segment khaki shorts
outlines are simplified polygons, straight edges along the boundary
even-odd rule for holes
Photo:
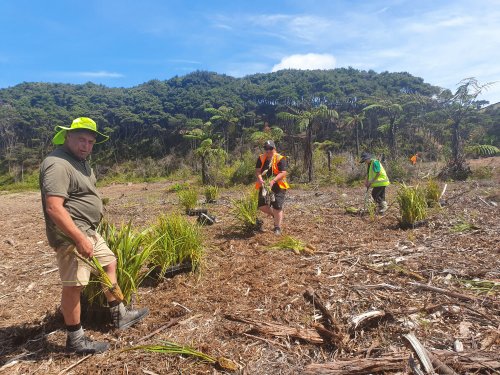
[[[73,253],[75,246],[66,244],[56,249],[56,256],[58,264],[60,276],[63,286],[84,286],[89,283],[91,268]],[[113,263],[116,259],[114,253],[110,250],[105,241],[97,232],[95,235],[87,236],[93,245],[94,256],[100,263],[103,267]]]

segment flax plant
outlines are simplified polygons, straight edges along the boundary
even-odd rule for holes
[[[239,370],[237,364],[227,358],[221,357],[217,358],[196,350],[189,346],[182,345],[168,341],[161,341],[160,344],[152,345],[143,345],[124,349],[123,351],[138,350],[143,350],[157,353],[179,355],[190,356],[209,363],[223,370],[231,372]]]
[[[159,278],[162,278],[168,268],[186,262],[190,262],[193,270],[197,269],[201,261],[203,254],[203,235],[200,227],[178,214],[173,214],[169,215],[162,215],[158,219],[148,230],[146,240],[147,243],[152,243],[150,260],[152,267],[160,268]]]
[[[98,294],[102,290],[101,287],[109,291],[117,300],[121,301],[125,300],[121,290],[117,284],[113,283],[104,269],[100,263],[97,258],[93,257],[87,259],[83,257],[79,254],[75,247],[74,251],[75,255],[87,265],[92,270],[96,280],[99,285],[99,288],[97,292],[94,296]]]
[[[136,293],[137,289],[151,271],[151,267],[147,267],[151,252],[152,247],[155,243],[150,243],[145,246],[145,233],[140,233],[132,230],[131,222],[118,228],[112,224],[104,222],[100,227],[100,232],[109,247],[115,255],[117,260],[117,282],[123,294],[123,299],[126,303],[130,303],[132,295]],[[96,303],[99,305],[105,305],[105,298],[99,291],[98,286],[95,282],[91,282],[84,290],[84,293],[87,297],[90,303]]]
[[[316,248],[310,244],[307,244],[300,240],[293,237],[286,235],[288,236],[284,236],[281,240],[274,244],[269,246],[272,249],[282,249],[286,250],[290,249],[297,254],[304,253],[310,255],[315,252]]]

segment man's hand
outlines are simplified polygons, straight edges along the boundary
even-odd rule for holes
[[[269,185],[272,190],[273,185],[276,183],[276,182],[274,179],[270,181]]]
[[[93,245],[90,240],[86,237],[83,237],[82,240],[77,243],[76,244],[76,249],[80,255],[85,258],[89,258],[93,256]]]
[[[261,175],[260,177],[259,175],[258,180],[258,181],[262,187],[264,185],[264,181]]]

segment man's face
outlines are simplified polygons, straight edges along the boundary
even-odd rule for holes
[[[274,152],[274,148],[266,146],[265,148],[264,146],[265,155],[268,156],[272,156]]]
[[[83,130],[74,130],[66,132],[66,139],[64,145],[68,151],[70,151],[77,159],[81,160],[85,160],[91,153],[94,145],[96,141],[96,137],[95,133],[89,131]]]

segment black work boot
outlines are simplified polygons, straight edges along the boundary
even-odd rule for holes
[[[67,333],[66,348],[66,352],[71,353],[82,354],[82,355],[103,353],[109,348],[109,344],[104,342],[96,342],[85,336],[84,332],[82,328],[77,331]]]
[[[275,226],[274,229],[274,234],[279,235],[283,234],[282,233],[281,228],[279,226]]]
[[[143,308],[136,310],[127,310],[122,302],[118,305],[110,308],[111,315],[112,321],[115,327],[122,330],[128,328],[134,324],[140,321],[146,317],[149,313],[149,308]]]

